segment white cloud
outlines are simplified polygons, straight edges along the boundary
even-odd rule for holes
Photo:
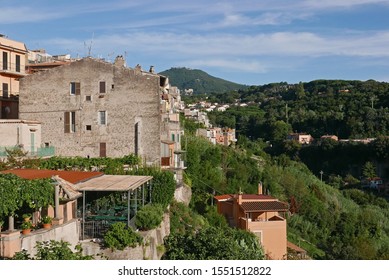
[[[223,71],[234,71],[254,73],[264,73],[267,71],[266,66],[256,61],[249,61],[245,60],[243,61],[238,59],[230,60],[232,59],[225,60],[227,59],[200,59],[198,60],[193,60],[181,61],[178,65],[184,65],[193,68],[200,68],[207,67],[218,68]]]
[[[299,56],[303,57],[338,56],[368,56],[385,57],[389,56],[387,49],[389,42],[389,31],[370,34],[347,34],[330,37],[326,37],[306,32],[280,32],[269,34],[261,33],[253,36],[224,34],[200,35],[165,33],[132,33],[101,36],[95,36],[92,43],[92,49],[101,54],[124,51],[135,53],[142,53],[146,55],[158,55],[162,57],[181,59],[185,58],[198,59],[228,56],[234,58],[247,58],[257,56]],[[84,42],[90,43],[91,38],[83,40],[53,39],[41,42],[41,45],[55,46],[55,48],[70,49],[83,49]]]

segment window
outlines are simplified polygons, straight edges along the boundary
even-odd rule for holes
[[[98,120],[100,125],[106,125],[107,123],[107,116],[106,111],[99,111],[99,113]]]
[[[16,55],[16,61],[15,70],[16,72],[20,72],[21,67],[19,66],[21,66],[20,63],[21,62],[20,59],[20,55]]]
[[[86,125],[86,129],[87,131],[91,131],[92,127],[91,125]]]
[[[75,112],[64,112],[64,132],[67,133],[73,133],[76,131],[75,116]]]
[[[70,85],[70,95],[80,95],[80,83],[78,82],[71,82]]]
[[[8,70],[8,54],[7,52],[3,52],[3,70]]]
[[[2,86],[2,95],[4,98],[8,98],[9,94],[8,93],[8,85],[7,83],[3,83]]]
[[[107,150],[106,143],[100,143],[99,152],[100,157],[106,157],[107,154],[106,151]]]
[[[106,85],[105,81],[100,81],[99,86],[99,93],[102,94],[106,93]]]
[[[172,141],[175,141],[175,136],[172,132],[171,137],[172,135]]]
[[[87,101],[91,101],[91,97],[92,96],[88,95],[86,96],[85,97],[86,102]]]

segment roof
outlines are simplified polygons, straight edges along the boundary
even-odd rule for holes
[[[49,170],[27,169],[16,169],[3,171],[0,173],[11,173],[25,179],[35,179],[50,178],[56,175],[65,180],[73,184],[75,184],[98,177],[104,174],[101,172],[96,172],[74,171],[67,171]]]
[[[256,199],[259,200],[270,199],[274,200],[275,198],[271,196],[260,194],[242,194],[242,199],[245,200],[252,200]],[[215,196],[214,198],[219,201],[225,201],[231,199],[235,196],[239,196],[236,194],[235,195],[229,194],[222,194],[224,195]]]
[[[306,253],[306,250],[305,250],[298,246],[288,241],[287,242],[287,247],[299,253]]]
[[[145,183],[149,181],[154,177],[150,176],[113,175],[103,175],[98,177],[92,178],[85,182],[80,183],[75,186],[78,191],[127,191],[134,190]]]
[[[226,194],[222,195],[216,196],[214,198],[219,201],[225,201],[231,199],[232,199],[232,195]]]
[[[288,209],[289,209],[287,204],[279,201],[251,201],[247,202],[243,202],[240,206],[245,212],[270,211],[288,211]]]
[[[56,175],[52,177],[56,182],[57,180],[58,185],[61,187],[62,191],[60,191],[60,194],[62,201],[68,201],[77,199],[77,198],[82,196],[82,193],[77,191],[74,185],[65,180],[61,178],[57,175]]]

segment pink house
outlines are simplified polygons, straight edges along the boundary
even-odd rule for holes
[[[258,238],[264,249],[264,253],[268,259],[285,259],[287,255],[287,227],[285,215],[289,208],[287,203],[282,202],[277,199],[267,195],[262,194],[262,185],[260,184],[258,188],[258,194],[228,194],[215,196],[217,203],[217,209],[219,213],[225,216],[230,226],[253,232]]]

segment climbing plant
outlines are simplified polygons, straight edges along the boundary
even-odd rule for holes
[[[51,184],[50,179],[43,179],[31,180],[23,179],[13,174],[0,174],[0,194],[1,198],[0,203],[0,216],[12,215],[19,209],[23,207],[27,207],[35,210],[41,207],[46,207],[54,203],[54,185]]]

